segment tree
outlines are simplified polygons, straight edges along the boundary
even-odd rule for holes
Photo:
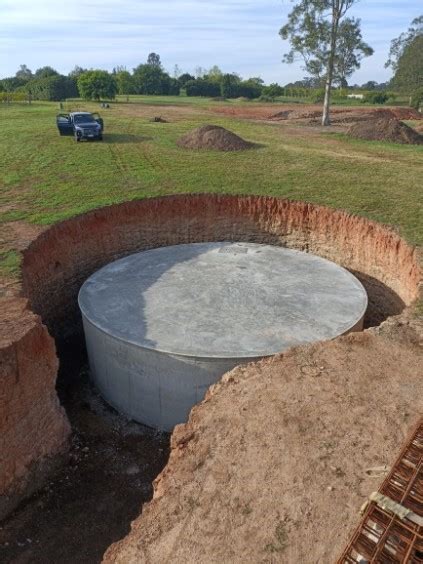
[[[204,77],[207,80],[214,82],[220,83],[222,80],[223,74],[220,68],[216,65],[215,65],[209,69]]]
[[[107,99],[113,99],[117,92],[117,84],[115,78],[106,71],[100,70],[89,70],[80,75],[77,81],[78,90],[82,98],[94,100]]]
[[[59,101],[78,96],[78,91],[75,79],[59,75],[51,75],[41,78],[37,78],[31,81],[27,82],[25,89],[30,94],[33,99],[52,101]]]
[[[135,94],[136,92],[134,80],[131,74],[126,70],[116,70],[118,71],[113,73],[117,84],[117,93],[122,95],[126,95]]]
[[[26,85],[28,81],[24,79],[14,76],[16,77],[10,77],[2,79],[1,83],[5,92],[12,92]]]
[[[133,78],[135,89],[138,94],[151,95],[179,95],[180,87],[179,83],[176,79],[172,79],[160,66],[146,63],[148,64],[142,64],[135,68],[133,74]]]
[[[363,58],[373,55],[373,49],[363,41],[361,30],[361,20],[353,18],[346,18],[341,23],[339,29],[339,37],[334,64],[334,81],[342,87],[348,87],[347,80],[353,73],[356,69],[360,68],[361,62]]]
[[[21,64],[19,69],[16,73],[16,78],[22,79],[26,81],[27,81],[33,78],[33,75],[31,70],[25,64]]]
[[[147,60],[147,64],[152,66],[155,67],[162,69],[161,58],[160,60],[160,55],[157,54],[153,52],[149,54]]]
[[[80,78],[78,77],[89,70],[87,69],[85,69],[77,65],[76,65],[73,70],[69,72],[68,76],[72,78],[76,79]]]
[[[198,65],[195,69],[195,77],[198,78],[204,78],[205,75],[207,71],[203,67],[199,66]]]
[[[239,96],[239,89],[238,87],[240,83],[240,79],[237,75],[233,74],[223,74],[221,81],[221,93],[222,97],[229,98],[235,98]]]
[[[189,81],[195,81],[195,77],[189,74],[189,73],[185,73],[180,76],[179,75],[178,81],[179,83],[181,88],[185,88],[186,83]]]
[[[363,43],[360,30],[360,21],[353,18],[344,19],[347,12],[358,0],[291,0],[297,2],[288,16],[288,23],[280,29],[281,38],[290,42],[291,50],[284,56],[284,62],[291,63],[295,60],[295,55],[300,55],[305,63],[305,70],[315,78],[325,80],[325,90],[322,125],[330,125],[330,109],[331,93],[334,82],[344,79],[360,66],[361,57],[369,55],[373,52],[369,46]]]
[[[280,86],[280,85],[276,83],[273,83],[268,86],[264,86],[262,94],[269,97],[269,98],[273,98],[284,95],[284,88]]]
[[[54,69],[50,66],[45,66],[36,70],[34,77],[34,78],[39,79],[48,77],[53,76],[59,76],[59,73]]]
[[[423,35],[423,14],[413,20],[410,27],[407,32],[403,33],[397,38],[392,41],[388,60],[385,64],[386,68],[391,66],[395,72],[398,66],[399,61],[404,52],[418,36]]]
[[[395,74],[392,80],[392,87],[402,92],[409,94],[422,87],[423,87],[423,33],[415,37],[410,44],[405,47],[395,66],[396,70]]]
[[[189,96],[217,97],[221,95],[221,88],[219,84],[215,82],[208,81],[202,78],[198,78],[195,80],[186,81],[185,85],[186,95]]]
[[[418,89],[420,90],[416,90],[411,98],[411,104],[409,104],[417,110],[420,111],[423,109],[423,88]]]

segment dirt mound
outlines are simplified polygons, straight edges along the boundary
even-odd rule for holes
[[[423,144],[423,136],[413,129],[395,118],[381,117],[378,117],[357,123],[351,126],[347,133],[351,137],[359,139],[379,141],[387,141],[395,143],[408,144]]]
[[[302,119],[321,118],[322,114],[322,109],[316,110],[311,110],[297,109],[299,110],[287,109],[289,110],[284,110],[270,116],[268,119],[273,120],[284,120],[291,119],[289,120]]]
[[[366,122],[370,119],[383,118],[387,119],[408,120],[419,120],[423,118],[421,114],[415,110],[408,107],[400,107],[396,108],[380,108],[376,109],[364,108],[331,108],[331,120],[332,124],[352,124],[363,121]],[[282,120],[310,120],[309,124],[320,124],[322,116],[322,110],[288,109],[272,114],[268,119],[277,121]]]
[[[181,147],[189,149],[204,149],[226,151],[237,151],[246,150],[252,148],[254,144],[244,140],[242,138],[220,126],[206,125],[192,131],[181,137],[176,143]]]
[[[168,120],[165,119],[160,116],[156,116],[152,118],[151,118],[150,122],[157,123],[169,123]]]
[[[421,375],[422,350],[419,345],[406,344],[369,333],[358,333],[332,341],[294,349],[283,356],[236,368],[208,392],[206,400],[192,411],[189,423],[175,428],[171,441],[172,451],[168,465],[155,482],[154,499],[133,523],[128,536],[108,549],[102,564],[123,564],[139,562],[206,563],[329,563],[337,561],[360,518],[359,510],[371,492],[376,490],[399,453],[402,443],[422,412]]]
[[[408,107],[392,107],[388,109],[383,109],[375,110],[375,113],[389,115],[397,119],[402,120],[418,120],[423,119],[423,115],[416,110],[412,108]]]

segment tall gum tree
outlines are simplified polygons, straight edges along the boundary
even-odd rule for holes
[[[362,57],[373,55],[373,49],[362,40],[360,25],[360,20],[353,18],[345,18],[347,11],[360,0],[291,0],[296,3],[289,15],[287,24],[282,27],[279,33],[282,39],[290,41],[291,49],[284,57],[284,62],[292,63],[297,55],[301,56],[305,64],[305,70],[315,78],[325,82],[325,91],[322,121],[322,126],[330,125],[330,111],[331,93],[334,82],[342,83],[359,67]]]

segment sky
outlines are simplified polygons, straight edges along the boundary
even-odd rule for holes
[[[130,70],[144,62],[151,51],[159,53],[164,66],[172,75],[176,63],[183,72],[193,72],[198,65],[207,69],[216,64],[225,72],[238,72],[242,77],[261,76],[266,83],[277,82],[284,84],[301,79],[306,75],[299,62],[289,65],[282,63],[283,54],[289,50],[288,44],[280,39],[278,32],[293,5],[289,0],[18,0],[0,0],[0,77],[13,76],[21,64],[26,64],[32,71],[47,64],[65,75],[76,65],[86,68],[99,68],[111,70],[120,64]],[[390,78],[391,72],[384,68],[391,40],[407,29],[412,20],[423,12],[423,0],[360,0],[348,13],[362,19],[363,39],[375,49],[375,55],[363,61],[361,69],[350,78],[350,83],[362,83],[372,79],[382,83]]]

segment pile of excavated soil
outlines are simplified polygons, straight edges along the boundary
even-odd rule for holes
[[[181,137],[176,143],[181,147],[191,149],[203,149],[225,151],[237,151],[246,150],[254,147],[254,144],[247,141],[222,127],[213,125],[206,125],[192,131]]]
[[[350,137],[367,140],[382,141],[387,141],[395,143],[408,144],[423,144],[423,136],[413,129],[395,118],[382,117],[378,117],[368,120],[359,122],[351,126],[347,133]]]
[[[410,325],[409,343],[401,342],[395,332],[404,330],[404,326],[389,329],[393,339],[368,333],[357,333],[332,341],[293,349],[283,356],[240,367],[225,375],[222,381],[210,390],[205,401],[193,410],[188,424],[176,427],[171,440],[172,450],[169,463],[155,483],[154,499],[134,522],[128,536],[108,549],[103,564],[127,564],[139,562],[206,563],[329,563],[337,561],[360,519],[359,509],[371,493],[377,490],[400,451],[404,440],[421,415],[423,407],[421,372],[423,350],[417,333],[413,335]]]
[[[160,116],[154,116],[150,121],[154,123],[168,123],[168,120],[165,119]]]
[[[374,109],[352,108],[331,109],[331,124],[348,124],[380,118],[404,120],[415,120],[422,119],[422,115],[412,108],[405,107],[401,108],[382,108]],[[270,116],[269,119],[277,121],[284,120],[310,120],[311,124],[320,123],[322,116],[322,110],[307,110],[301,108],[299,109],[292,109],[284,110]]]

